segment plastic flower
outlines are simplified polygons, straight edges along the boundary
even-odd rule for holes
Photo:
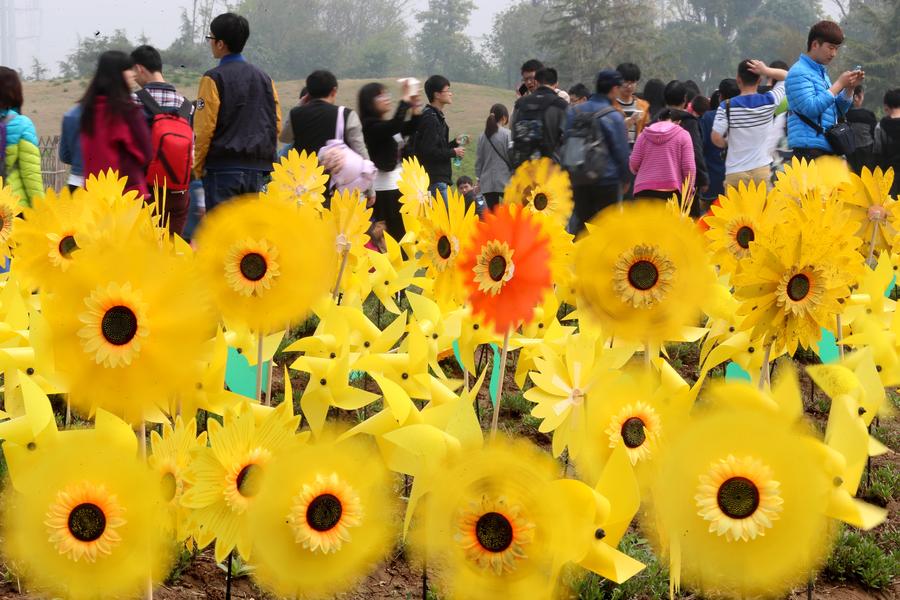
[[[291,403],[286,402],[273,409],[257,406],[255,410],[265,413],[257,424],[253,409],[247,404],[240,415],[226,414],[224,426],[213,420],[208,422],[210,447],[192,448],[191,461],[183,478],[190,486],[182,496],[181,505],[193,510],[191,518],[196,526],[195,540],[202,549],[215,540],[215,560],[220,563],[235,547],[243,558],[250,559],[253,546],[253,531],[248,519],[248,512],[260,490],[261,482],[269,462],[294,441],[300,418],[293,416]]]
[[[483,450],[469,451],[457,458],[440,463],[412,533],[414,548],[427,562],[431,574],[447,597],[480,599],[504,597],[534,599],[551,597],[560,569],[568,562],[575,562],[616,581],[624,581],[643,566],[616,551],[615,547],[637,509],[638,500],[637,487],[627,463],[617,461],[598,490],[612,495],[607,499],[579,481],[553,479],[557,468],[550,457],[526,443],[494,442]]]
[[[124,191],[127,184],[127,178],[119,176],[118,172],[112,169],[108,169],[97,174],[91,174],[86,178],[84,187],[88,194],[106,202],[111,205],[122,200],[130,202],[137,199],[138,190]]]
[[[428,190],[430,185],[429,176],[416,157],[412,157],[403,160],[398,188],[401,194],[400,201],[401,205],[400,212],[404,217],[404,221],[407,231],[418,232],[420,225],[420,221],[426,217],[426,209],[432,205],[433,201],[432,197]]]
[[[786,164],[783,171],[777,174],[777,180],[771,193],[775,200],[789,204],[793,202],[798,203],[805,197],[811,193],[815,193],[823,197],[828,197],[844,183],[850,180],[850,171],[846,163],[842,158],[831,156],[824,156],[812,161],[802,159],[792,158],[791,164]]]
[[[372,211],[371,207],[367,209],[365,199],[360,197],[359,191],[352,191],[336,192],[332,197],[328,211],[329,219],[332,223],[336,233],[335,246],[339,256],[348,251],[355,261],[365,253],[365,247],[369,240],[368,232]]]
[[[206,296],[196,282],[196,275],[191,260],[162,250],[156,242],[139,235],[126,240],[101,239],[79,251],[64,277],[58,277],[52,293],[43,297],[43,310],[50,328],[49,345],[36,348],[36,354],[54,357],[56,368],[67,383],[73,407],[90,415],[99,406],[135,424],[168,408],[171,397],[199,381],[200,362],[206,355],[205,343],[215,334],[215,319]]]
[[[802,402],[795,376],[775,380],[775,392],[771,397],[746,384],[726,384],[708,389],[704,411],[696,411],[692,418],[669,437],[652,489],[650,521],[658,526],[647,530],[670,558],[671,585],[676,591],[682,583],[703,595],[735,598],[780,596],[808,578],[828,555],[835,529],[831,520],[836,518],[866,529],[884,520],[885,512],[853,499],[841,486],[842,457],[817,439],[801,422]]]
[[[253,548],[254,577],[260,585],[280,597],[329,598],[350,589],[377,566],[394,544],[398,525],[398,504],[391,476],[375,452],[372,442],[362,438],[354,438],[337,443],[329,441],[294,446],[271,463],[250,514],[252,528],[259,543]]]
[[[537,220],[517,205],[504,205],[485,217],[484,221],[478,223],[472,236],[464,245],[458,264],[473,312],[497,331],[503,333],[532,318],[534,311],[551,284],[549,240]]]
[[[504,192],[503,202],[520,204],[530,212],[550,216],[565,228],[573,209],[571,182],[568,173],[548,157],[523,162],[515,171]]]
[[[580,309],[599,322],[604,332],[635,342],[657,342],[678,338],[685,327],[695,325],[700,315],[701,307],[713,284],[713,277],[707,262],[702,238],[690,221],[672,213],[664,203],[641,201],[602,211],[589,228],[590,233],[576,244],[576,288]]]
[[[425,268],[427,277],[433,280],[432,296],[443,308],[454,308],[464,303],[464,287],[462,283],[462,273],[455,267],[462,245],[472,233],[477,221],[473,205],[466,209],[464,198],[456,190],[449,190],[447,202],[435,202],[426,208],[417,246],[420,251],[419,266]]]
[[[167,423],[163,425],[162,435],[153,430],[150,437],[151,453],[147,462],[158,477],[158,484],[162,490],[163,499],[168,503],[170,514],[170,521],[173,525],[175,540],[179,542],[186,540],[191,534],[189,527],[189,511],[181,505],[181,500],[187,487],[184,477],[191,460],[191,453],[194,448],[204,448],[207,443],[207,433],[203,432],[198,437],[196,419],[190,418],[186,425],[180,416],[176,418],[174,427]]]
[[[305,150],[298,153],[295,149],[291,149],[279,162],[273,164],[272,180],[264,197],[281,198],[292,200],[299,206],[308,206],[322,211],[328,177],[324,172],[324,167],[318,164],[316,153],[307,154]]]
[[[750,244],[777,219],[777,206],[767,205],[767,189],[764,181],[759,184],[740,182],[737,188],[730,186],[727,191],[711,208],[711,214],[706,216],[704,220],[708,227],[705,233],[714,262],[727,273],[734,273],[738,267],[739,261],[750,254]]]
[[[305,316],[316,302],[334,286],[337,264],[334,229],[322,220],[314,209],[278,199],[261,200],[252,195],[231,200],[208,215],[196,235],[197,253],[202,279],[211,291],[216,305],[227,320],[241,323],[256,332],[264,334],[283,329]]]
[[[840,194],[853,219],[858,225],[856,236],[862,240],[863,244],[860,250],[863,256],[874,257],[881,251],[890,249],[896,233],[892,221],[896,221],[896,200],[889,197],[894,175],[891,169],[884,173],[879,167],[872,171],[863,166],[861,174],[850,173],[850,180],[840,186]]]
[[[58,194],[49,188],[44,197],[34,199],[33,206],[24,208],[24,217],[16,226],[16,258],[13,268],[22,283],[31,289],[51,289],[57,278],[67,271],[74,253],[79,248],[78,239],[87,233],[95,220],[93,207],[98,206],[91,195],[81,192],[74,195],[66,188]]]
[[[52,442],[34,448],[5,441],[4,450],[12,482],[12,489],[5,499],[6,507],[3,518],[5,555],[16,564],[17,573],[32,592],[43,595],[78,599],[137,596],[146,588],[149,576],[157,582],[167,575],[171,557],[171,540],[159,524],[165,520],[166,510],[157,482],[148,467],[138,458],[136,439],[129,426],[106,413],[98,413],[96,429],[60,432]]]
[[[14,194],[11,187],[4,184],[3,179],[0,177],[0,259],[4,260],[10,256],[12,246],[14,242],[12,238],[13,228],[16,221],[16,217],[22,210],[18,197]]]
[[[792,218],[776,225],[772,231],[754,241],[750,256],[743,259],[741,271],[735,278],[735,297],[742,302],[737,314],[746,316],[741,325],[743,329],[752,329],[751,338],[755,339],[764,336],[777,350],[783,346],[792,355],[798,345],[806,348],[820,340],[822,327],[833,328],[836,316],[844,310],[841,304],[849,295],[848,283],[844,272],[836,262],[836,253],[832,241],[837,242],[821,228],[811,227],[801,220]]]

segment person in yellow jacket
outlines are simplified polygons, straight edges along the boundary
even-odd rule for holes
[[[31,206],[31,199],[45,195],[41,170],[41,159],[37,134],[31,119],[21,114],[23,99],[22,84],[16,71],[6,67],[0,67],[0,141],[5,147],[0,149],[6,167],[0,170],[4,185],[10,186],[23,204]]]
[[[212,20],[207,37],[213,57],[220,60],[219,65],[205,73],[200,82],[194,117],[195,149],[194,174],[203,181],[207,212],[214,209],[216,205],[240,194],[259,192],[268,181],[277,149],[277,142],[281,124],[281,112],[277,93],[271,78],[259,68],[246,61],[241,53],[250,34],[248,19],[233,13],[223,13]]]

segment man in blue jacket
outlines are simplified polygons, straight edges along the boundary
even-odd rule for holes
[[[620,201],[630,179],[629,161],[630,153],[627,130],[622,113],[613,110],[597,118],[609,151],[609,157],[603,177],[593,183],[585,185],[573,185],[574,211],[568,226],[570,233],[576,234],[584,229],[584,224],[589,221],[601,210]],[[566,130],[566,136],[571,131],[576,112],[598,113],[611,106],[614,99],[618,97],[623,81],[622,75],[617,71],[605,68],[598,73],[596,83],[596,92],[587,101],[569,109]]]
[[[811,28],[808,38],[807,50],[791,68],[786,79],[786,95],[791,112],[788,122],[788,141],[796,157],[810,160],[835,153],[823,133],[837,123],[839,116],[843,116],[852,105],[852,90],[864,80],[863,70],[845,72],[832,84],[825,67],[834,60],[845,37],[839,25],[830,21],[820,21]]]

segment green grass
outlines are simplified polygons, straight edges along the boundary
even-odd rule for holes
[[[626,554],[644,563],[647,567],[637,575],[622,584],[616,584],[595,574],[591,573],[584,577],[576,588],[580,600],[623,600],[635,598],[668,599],[669,592],[668,569],[654,555],[647,541],[634,532],[630,532],[623,537],[619,549]]]
[[[885,507],[891,499],[900,497],[900,471],[891,465],[883,465],[873,470],[871,477],[871,482],[866,491],[866,497],[871,499]]]
[[[824,572],[829,579],[837,581],[856,581],[867,588],[877,590],[884,589],[890,586],[896,577],[900,577],[900,557],[897,550],[887,552],[880,547],[872,537],[846,527],[842,530],[833,552],[826,564]]]

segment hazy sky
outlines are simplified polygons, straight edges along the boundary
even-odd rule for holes
[[[0,0],[0,5],[16,5],[17,65],[12,65],[29,73],[33,57],[37,56],[53,72],[57,72],[57,63],[76,47],[79,34],[83,37],[91,36],[98,31],[105,35],[119,28],[127,30],[130,39],[136,39],[143,31],[153,44],[163,48],[168,46],[178,34],[181,7],[191,5],[189,0],[60,0]],[[509,0],[476,0],[477,8],[472,16],[469,33],[474,36],[482,36],[489,32],[494,14],[513,3]],[[427,0],[410,0],[410,20],[413,21],[413,11],[427,5]]]

